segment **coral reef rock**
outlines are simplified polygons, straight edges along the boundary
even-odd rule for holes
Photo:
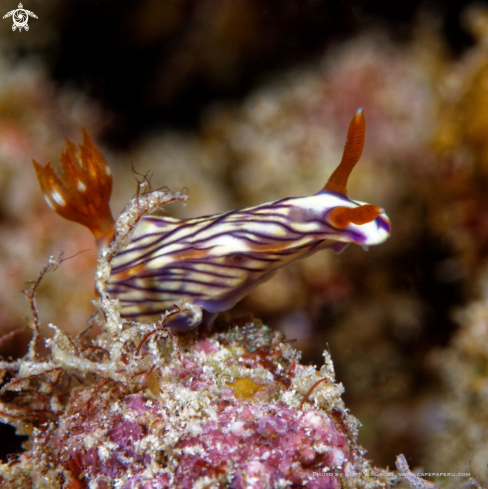
[[[398,478],[395,473],[372,468],[363,457],[365,451],[356,444],[358,421],[348,413],[341,398],[343,386],[336,383],[330,353],[324,352],[325,364],[320,370],[299,364],[299,353],[277,333],[255,320],[220,325],[212,331],[203,329],[177,338],[167,326],[170,316],[184,314],[198,321],[202,311],[193,305],[181,304],[164,314],[158,322],[150,324],[121,320],[118,302],[111,299],[106,288],[110,275],[110,262],[127,241],[142,215],[173,201],[186,201],[186,196],[165,191],[154,191],[138,196],[128,204],[115,223],[115,237],[109,247],[101,250],[95,273],[98,294],[97,313],[92,317],[90,326],[97,326],[102,332],[92,339],[87,331],[74,336],[52,324],[53,337],[46,340],[47,356],[40,355],[41,327],[35,301],[36,288],[46,273],[54,271],[62,264],[63,258],[51,258],[26,295],[30,302],[33,318],[30,326],[33,334],[28,353],[21,360],[0,362],[0,373],[4,384],[0,392],[0,420],[15,426],[18,434],[28,436],[23,452],[0,466],[0,481],[5,488],[121,488],[126,489],[230,487],[235,488],[301,487],[316,488],[365,488],[388,487]]]
[[[281,334],[260,326],[270,340],[268,345],[258,347],[251,353],[244,344],[236,340],[235,328],[225,332],[206,333],[178,339],[159,326],[160,340],[154,333],[145,345],[146,329],[139,329],[140,344],[127,341],[120,362],[127,362],[125,372],[117,371],[99,345],[80,343],[58,330],[51,342],[51,356],[48,362],[23,360],[14,364],[0,366],[16,378],[3,387],[2,420],[14,424],[19,433],[28,434],[27,450],[7,464],[0,465],[0,479],[6,487],[101,488],[230,487],[235,488],[300,487],[306,483],[308,488],[389,487],[396,475],[371,468],[356,443],[358,422],[347,412],[340,397],[344,388],[335,382],[333,367],[329,354],[325,353],[325,364],[320,370],[299,364],[297,351],[282,341]],[[66,356],[68,346],[84,357],[76,370]],[[260,324],[246,324],[256,332]],[[89,373],[82,364],[93,363]]]

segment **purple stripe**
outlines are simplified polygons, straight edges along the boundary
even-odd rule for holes
[[[232,279],[238,278],[236,275],[230,275],[220,274],[216,272],[212,272],[190,268],[186,268],[170,265],[168,267],[162,268],[152,271],[148,271],[142,274],[134,275],[134,277],[139,278],[163,277],[167,276],[171,279],[175,275],[172,270],[179,270],[179,269],[193,273],[199,273],[215,277],[215,278]],[[178,272],[179,275],[185,272]]]
[[[181,266],[173,266],[171,267],[178,270],[180,269],[184,271],[188,271],[196,273],[202,273],[216,277],[221,278],[235,278],[235,276],[222,274],[215,272],[203,270],[199,270],[198,268],[189,268]],[[197,265],[200,263],[196,263]],[[204,263],[207,264],[207,262]]]
[[[163,256],[169,256],[186,251],[203,250],[210,250],[214,247],[212,246],[206,248],[202,247],[197,248],[191,245],[185,248],[181,248],[170,252],[164,251],[164,247],[161,247],[138,256],[122,265],[116,266],[112,268],[112,273],[118,273],[132,267],[139,265],[143,263],[148,263]],[[137,252],[138,248],[137,247],[131,250],[133,252]],[[157,254],[159,251],[163,251],[161,253]]]
[[[206,285],[218,288],[227,287],[229,286],[221,283],[210,282],[199,280],[186,278],[181,280],[178,276],[177,278],[170,278],[163,281],[156,281],[163,284],[176,283],[191,283],[195,284]],[[148,287],[141,285],[134,284],[128,281],[122,281],[117,283],[119,284],[133,289],[140,290],[144,290],[154,292],[166,292],[166,290],[158,287]],[[133,277],[134,280],[138,280],[144,277]]]
[[[176,297],[173,299],[165,299],[159,298],[155,299],[151,298],[135,299],[126,299],[120,298],[117,300],[121,303],[128,304],[132,303],[133,304],[156,303],[176,301],[181,300],[182,296],[199,297],[203,296],[205,294],[198,292],[183,292],[181,293],[172,291],[168,291],[168,294],[172,294]]]
[[[269,244],[269,242],[279,241],[281,242],[290,241],[294,241],[298,238],[294,237],[271,237],[262,233],[257,233],[253,231],[246,231],[240,230],[232,232],[228,233],[229,234],[236,237],[240,239],[244,239],[252,243],[263,244]],[[251,234],[252,236],[256,236],[258,239],[254,240],[250,236],[241,235],[244,233]],[[302,236],[302,233],[295,232],[296,235]],[[259,242],[259,237],[264,239]],[[263,242],[266,238],[267,242]]]
[[[189,227],[193,227],[196,224],[205,220],[205,218],[195,218],[197,219],[186,220],[182,220],[178,223],[174,224],[177,227],[166,233],[156,233],[157,235],[161,234],[161,240],[166,241],[168,237],[181,230]],[[202,232],[213,226],[219,222],[232,212],[228,212],[219,216],[210,221],[208,225],[203,226],[197,230],[197,235]],[[150,236],[153,234],[144,234],[139,237],[132,239],[130,245],[124,250],[117,255],[120,255],[124,253],[130,252],[134,250],[134,248],[130,246],[137,241],[143,239],[148,236]],[[184,241],[188,239],[188,235],[181,238],[164,243],[163,246],[168,246],[176,242]],[[140,249],[145,249],[154,244],[156,240],[148,245],[144,245],[138,248]]]
[[[384,218],[378,217],[375,220],[376,223],[378,228],[383,229],[389,233],[391,232],[391,226]]]

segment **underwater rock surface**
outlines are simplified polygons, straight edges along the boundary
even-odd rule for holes
[[[30,325],[33,334],[27,355],[20,360],[0,362],[0,372],[4,385],[0,392],[0,419],[15,426],[18,434],[28,435],[25,451],[0,467],[0,481],[4,487],[69,488],[157,488],[230,487],[234,488],[299,487],[305,485],[310,488],[389,487],[398,477],[393,473],[372,468],[363,457],[364,451],[356,444],[358,421],[348,413],[341,398],[343,387],[336,382],[330,354],[324,352],[325,364],[320,370],[299,364],[299,353],[283,340],[282,335],[254,320],[232,325],[223,325],[213,333],[203,330],[177,338],[165,325],[170,316],[184,314],[198,320],[202,312],[195,306],[183,304],[168,312],[153,325],[120,319],[118,302],[111,299],[106,289],[110,274],[110,261],[127,241],[141,216],[174,201],[186,201],[186,196],[165,191],[152,191],[133,199],[115,222],[115,237],[109,247],[101,250],[95,274],[98,295],[97,310],[90,323],[102,330],[93,340],[86,332],[75,337],[50,323],[55,335],[46,341],[47,357],[39,355],[40,325],[35,300],[35,290],[45,274],[58,268],[64,259],[51,257],[31,289],[26,292],[34,318]]]
[[[137,389],[137,381],[128,389],[120,383],[103,380],[93,387],[72,394],[64,412],[55,424],[56,428],[41,434],[34,441],[34,450],[21,456],[20,467],[42,462],[42,454],[56,461],[57,469],[47,470],[54,482],[60,474],[79,482],[81,487],[110,487],[116,482],[126,489],[140,487],[175,487],[188,488],[218,484],[230,487],[282,487],[309,482],[307,487],[322,488],[339,488],[345,470],[351,471],[361,457],[355,448],[349,449],[348,429],[353,436],[355,425],[353,419],[342,420],[340,405],[329,415],[324,411],[311,409],[300,411],[296,406],[301,395],[298,382],[314,380],[313,372],[304,367],[297,369],[292,360],[285,372],[289,379],[298,373],[298,379],[284,392],[286,401],[274,401],[281,394],[269,392],[277,387],[274,378],[265,368],[243,368],[241,373],[268,379],[265,399],[238,400],[232,390],[218,385],[214,363],[217,357],[227,356],[227,364],[239,368],[230,358],[227,348],[214,339],[204,339],[193,344],[199,360],[193,362],[185,355],[182,363],[174,366],[174,379],[149,379]],[[341,389],[331,382],[316,394],[333,397]],[[289,348],[287,354],[279,360],[288,364],[295,353]],[[338,474],[330,477],[316,476],[317,472],[331,472]],[[213,351],[206,355],[200,346],[202,342]],[[260,363],[259,358],[248,358],[248,363]],[[233,349],[240,351],[241,346],[233,344]],[[276,340],[273,348],[280,348]]]
[[[269,339],[269,343],[250,352],[246,344],[235,340],[237,327],[221,332],[177,339],[159,326],[158,332],[166,337],[135,343],[132,339],[148,337],[146,332],[133,325],[118,366],[104,354],[96,359],[89,354],[103,351],[103,347],[75,340],[58,330],[51,344],[51,355],[48,362],[23,360],[9,365],[4,361],[0,366],[3,373],[9,372],[16,379],[5,386],[0,410],[1,420],[16,425],[18,433],[29,433],[28,449],[10,463],[0,465],[0,478],[4,487],[101,488],[115,487],[132,488],[255,487],[296,487],[327,488],[356,487],[360,480],[362,487],[387,487],[396,479],[393,473],[380,473],[363,458],[363,451],[356,443],[358,422],[345,408],[341,399],[342,385],[335,382],[333,366],[329,354],[325,353],[325,364],[318,372],[314,367],[300,365],[298,352],[282,341],[282,335],[254,321],[243,328]],[[68,346],[80,353],[78,368],[66,357]],[[110,358],[116,357],[112,348]]]

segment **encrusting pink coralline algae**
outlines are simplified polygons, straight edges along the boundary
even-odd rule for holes
[[[46,340],[48,355],[39,355],[40,327],[35,301],[35,289],[44,275],[60,266],[64,258],[51,258],[31,290],[26,292],[34,317],[31,326],[33,334],[28,354],[20,360],[0,362],[3,386],[0,392],[0,420],[16,427],[18,434],[29,436],[23,452],[0,466],[0,483],[4,488],[132,489],[195,488],[295,488],[323,489],[389,487],[399,479],[395,473],[374,468],[364,458],[364,450],[356,444],[358,421],[348,413],[341,398],[343,386],[336,383],[332,361],[328,352],[324,352],[325,364],[319,369],[299,364],[299,353],[283,340],[282,335],[249,318],[227,323],[223,320],[211,331],[198,329],[177,338],[164,324],[171,315],[183,314],[198,322],[202,311],[193,305],[182,304],[163,315],[160,321],[150,324],[124,320],[120,317],[118,304],[107,292],[111,260],[127,241],[141,216],[174,201],[186,201],[186,196],[165,191],[153,191],[138,196],[129,203],[115,223],[115,237],[109,247],[101,250],[95,276],[98,295],[97,311],[88,324],[100,328],[101,333],[93,339],[87,330],[75,337],[52,324],[53,338]]]
[[[191,488],[200,486],[229,487],[236,488],[253,487],[257,488],[299,486],[307,481],[310,488],[341,488],[338,476],[325,477],[313,475],[325,467],[342,474],[351,457],[346,436],[325,413],[310,411],[300,412],[280,402],[269,405],[237,402],[231,393],[225,392],[210,418],[192,424],[193,432],[171,427],[171,412],[157,402],[140,394],[129,395],[124,400],[98,402],[93,398],[98,389],[94,388],[77,396],[69,406],[61,426],[55,436],[59,462],[78,477],[83,477],[99,487],[109,487],[113,480],[124,481],[123,489],[169,487]],[[172,456],[158,448],[163,443],[159,438],[173,434],[172,441],[178,440],[171,448]],[[78,414],[85,403],[92,405],[86,414]],[[165,459],[172,462],[164,467]]]

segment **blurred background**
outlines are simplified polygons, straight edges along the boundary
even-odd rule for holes
[[[345,386],[345,403],[363,424],[359,440],[376,466],[393,468],[396,455],[404,452],[410,464],[430,472],[469,472],[482,484],[488,484],[488,198],[488,4],[464,1],[276,0],[101,0],[26,0],[24,7],[39,16],[29,20],[29,31],[12,31],[12,18],[0,19],[0,355],[16,359],[27,351],[29,307],[21,291],[36,277],[50,254],[77,255],[45,279],[36,297],[46,337],[49,321],[73,333],[82,330],[92,310],[95,246],[89,231],[54,214],[43,201],[30,160],[57,163],[65,137],[81,143],[81,127],[85,127],[106,156],[114,172],[113,212],[116,216],[137,190],[130,163],[140,172],[152,171],[152,187],[187,188],[190,199],[185,209],[177,205],[166,209],[176,217],[192,217],[220,212],[291,196],[310,195],[320,190],[340,160],[349,122],[358,107],[365,108],[367,132],[365,151],[349,182],[351,197],[385,207],[394,227],[390,241],[367,252],[352,246],[339,255],[327,250],[283,270],[230,311],[233,318],[249,312],[285,333],[303,352],[303,363],[321,364],[323,349],[331,351],[338,378]],[[0,426],[0,456],[20,449],[21,442],[7,426]],[[2,0],[0,16],[18,7],[17,0]],[[447,478],[444,486],[455,487],[456,479]]]

